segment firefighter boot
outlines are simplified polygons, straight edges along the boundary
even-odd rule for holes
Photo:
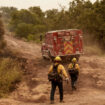
[[[76,90],[77,88],[76,87],[76,83],[74,83],[72,87],[72,90]]]
[[[72,84],[72,91],[76,90],[76,88],[75,84]]]
[[[64,101],[62,100],[60,100],[60,103],[64,103]]]
[[[54,104],[54,100],[51,100],[50,104]]]

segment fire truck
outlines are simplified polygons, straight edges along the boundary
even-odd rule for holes
[[[45,34],[45,39],[43,43],[42,44],[41,50],[43,58],[52,58],[52,59],[57,56],[59,56],[63,59],[67,59],[70,60],[74,57],[78,58],[76,59],[79,60],[80,55],[83,54],[83,38],[82,31],[78,29],[68,29],[66,30],[62,30],[50,31]]]

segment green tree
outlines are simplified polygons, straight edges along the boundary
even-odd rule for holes
[[[5,31],[4,33],[4,28],[1,17],[1,13],[0,16],[0,54],[2,50],[3,52],[4,47],[6,46],[6,42],[4,40],[4,36],[3,38]]]
[[[39,6],[37,7],[30,7],[29,10],[30,12],[36,14],[37,16],[41,18],[42,17],[43,18],[44,17],[44,13]]]
[[[41,7],[31,7],[27,10],[23,9],[19,11],[14,11],[14,13],[12,13],[12,18],[10,23],[14,32],[18,33],[17,30],[19,29],[23,31],[21,32],[25,34],[21,36],[23,37],[24,35],[27,39],[26,35],[30,34],[30,37],[28,38],[32,39],[32,35],[36,35],[35,38],[39,33],[43,32],[41,33],[52,30],[68,29],[75,28],[81,29],[87,34],[84,34],[85,39],[89,38],[90,39],[99,42],[101,46],[105,46],[105,0],[100,0],[102,1],[97,0],[95,3],[91,3],[90,0],[73,0],[69,5],[69,9],[67,10],[66,11],[63,7],[61,11],[59,11],[56,9],[48,10],[45,12],[44,12],[39,8]],[[26,28],[26,27],[31,31],[26,32],[24,28]],[[20,38],[20,32],[17,36],[19,35]],[[25,25],[22,24],[24,23]],[[28,28],[31,27],[30,29]]]
[[[16,36],[23,38],[21,37],[26,38],[27,38],[29,34],[33,34],[33,25],[31,24],[22,23],[18,24],[18,25],[16,29]]]
[[[3,24],[1,20],[1,15],[0,18],[0,40],[3,40],[4,30]]]
[[[17,11],[17,8],[13,7],[2,7],[1,6],[0,11],[2,14],[2,16],[4,20],[4,22],[9,23],[9,20],[10,22],[12,12]]]
[[[59,13],[57,9],[53,9],[51,10],[47,10],[45,13],[46,21],[45,25],[46,23],[47,30],[52,30],[57,29],[56,25],[58,25],[56,23],[58,19],[58,13]]]

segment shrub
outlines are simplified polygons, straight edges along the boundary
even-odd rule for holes
[[[27,37],[27,41],[30,41],[35,40],[35,35],[31,34],[30,33]]]
[[[19,37],[23,38],[27,38],[27,36],[33,32],[33,25],[31,24],[21,23],[19,24],[18,25],[16,31],[16,35]]]
[[[2,58],[0,61],[0,97],[4,97],[5,96],[11,91],[14,89],[15,89],[16,83],[20,81],[22,76],[22,72],[18,62],[17,61],[10,58]]]
[[[0,41],[3,40],[4,30],[3,24],[1,20],[1,16],[0,19]]]

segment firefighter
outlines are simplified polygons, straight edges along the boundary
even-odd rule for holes
[[[52,78],[50,75],[49,78],[50,82],[51,80],[51,92],[50,96],[51,104],[55,103],[54,102],[54,96],[56,88],[58,85],[60,96],[60,102],[64,102],[63,99],[63,77],[62,79],[63,75],[68,83],[69,78],[68,80],[68,76],[64,67],[61,63],[62,60],[61,59],[58,55],[56,58],[55,56],[54,63],[55,64],[51,65],[51,66],[49,70],[49,71],[48,75],[53,74]],[[54,72],[57,72],[55,74],[58,74],[58,77],[57,75],[54,77]],[[50,79],[51,78],[53,79]]]
[[[40,41],[42,41],[43,37],[42,39],[42,35],[40,35]]]
[[[78,64],[77,63],[77,59],[75,58],[73,58],[72,61],[68,66],[68,71],[71,78],[71,82],[72,90],[76,90],[76,85],[75,87],[78,77],[79,73],[79,69],[80,69]]]

